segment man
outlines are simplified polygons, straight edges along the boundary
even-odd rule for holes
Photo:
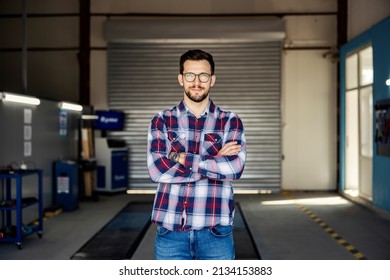
[[[147,158],[149,173],[151,180],[159,183],[155,198],[151,220],[157,224],[157,230],[154,251],[156,259],[234,259],[234,245],[232,231],[234,212],[234,202],[232,181],[240,178],[244,168],[246,157],[246,143],[242,122],[236,114],[222,110],[213,103],[209,96],[210,88],[215,84],[214,65],[213,56],[201,50],[189,50],[180,57],[180,73],[178,77],[179,84],[184,88],[184,99],[176,106],[156,114],[151,121],[148,133],[148,143]]]

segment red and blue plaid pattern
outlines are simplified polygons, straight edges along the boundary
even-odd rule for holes
[[[151,121],[148,133],[147,163],[151,180],[159,183],[156,194],[152,214],[152,221],[170,230],[178,230],[199,229],[221,225],[232,225],[234,216],[234,202],[232,181],[240,178],[243,172],[246,158],[246,142],[242,123],[239,117],[234,113],[222,110],[210,100],[209,106],[201,116],[197,118],[185,105],[183,101],[171,109],[165,110],[156,114]],[[235,140],[241,146],[241,150],[236,156],[217,156],[218,151],[227,143]],[[184,166],[171,160],[167,157],[171,151],[187,153]]]

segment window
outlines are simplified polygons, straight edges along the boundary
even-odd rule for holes
[[[374,136],[373,127],[373,96],[372,87],[374,74],[373,65],[373,54],[371,46],[367,46],[354,52],[347,57],[345,62],[346,70],[345,76],[346,96],[346,191],[353,195],[356,194],[364,197],[370,200],[372,199],[372,173],[373,141]]]
[[[359,98],[359,136],[360,156],[372,157],[373,153],[372,151],[373,141],[373,98],[372,94],[373,72],[373,64],[372,47],[368,46],[348,56],[346,60],[346,93],[348,93],[357,90]]]
[[[358,63],[358,55],[356,54],[354,54],[347,57],[346,64],[346,89],[349,90],[353,89],[358,87],[358,73],[357,69]]]
[[[372,150],[373,142],[373,104],[372,87],[366,87],[361,89],[359,95],[360,99],[359,104],[360,102],[360,152],[362,156],[369,157],[373,157],[373,148]]]
[[[370,85],[373,83],[373,62],[372,51],[372,47],[367,47],[359,52],[359,86],[363,86]]]

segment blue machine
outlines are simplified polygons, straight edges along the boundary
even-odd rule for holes
[[[116,192],[126,190],[128,187],[128,151],[124,141],[104,138],[95,138],[95,142],[97,166],[97,174],[96,191],[107,192]]]

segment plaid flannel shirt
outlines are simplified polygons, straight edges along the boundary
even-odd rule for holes
[[[242,123],[239,117],[234,113],[222,110],[210,100],[209,105],[198,119],[185,105],[184,101],[171,109],[157,113],[151,121],[148,133],[148,142],[147,159],[149,174],[152,181],[159,183],[156,194],[151,218],[154,222],[170,230],[178,230],[199,229],[221,225],[232,225],[234,216],[234,202],[232,181],[240,178],[244,169],[246,157],[246,142]],[[226,142],[237,141],[241,146],[241,150],[236,156],[217,156],[218,152]],[[184,165],[171,160],[167,157],[171,151],[186,153]]]

